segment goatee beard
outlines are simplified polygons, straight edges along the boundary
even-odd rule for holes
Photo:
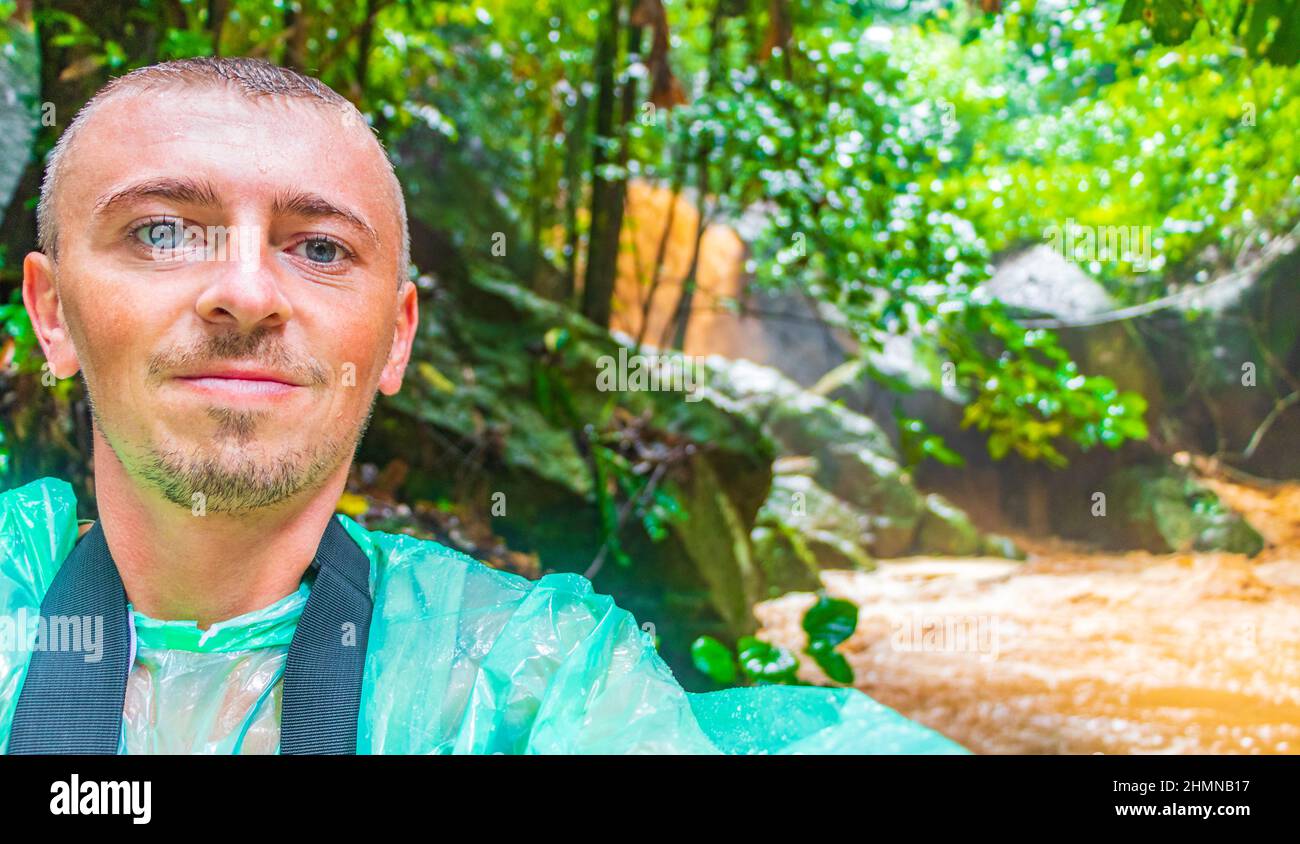
[[[195,449],[188,453],[175,448],[164,448],[151,443],[145,448],[143,461],[137,463],[136,475],[171,503],[197,513],[244,514],[285,502],[303,491],[315,489],[345,461],[350,462],[370,423],[376,401],[373,397],[370,407],[354,438],[342,437],[329,440],[311,451],[301,450],[282,451],[271,458],[247,453],[243,448],[254,441],[259,413],[219,408],[210,409],[209,416],[218,424],[213,439],[217,450]],[[106,432],[92,399],[90,403],[96,426]],[[104,435],[123,465],[129,465],[111,439]]]
[[[337,441],[310,457],[300,452],[282,453],[272,458],[258,458],[243,454],[231,457],[185,454],[178,451],[151,451],[147,461],[140,471],[140,477],[158,491],[168,501],[184,508],[209,513],[241,514],[283,503],[304,490],[315,488],[346,457]]]

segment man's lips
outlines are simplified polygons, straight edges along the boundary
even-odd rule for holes
[[[289,376],[263,370],[249,369],[218,369],[179,376],[175,379],[187,385],[206,391],[249,396],[272,396],[290,393],[302,386]]]

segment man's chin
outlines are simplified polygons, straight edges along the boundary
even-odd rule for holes
[[[218,514],[249,514],[308,498],[351,461],[370,420],[374,399],[357,429],[345,434],[323,430],[302,417],[297,427],[287,430],[262,424],[263,418],[204,413],[202,418],[190,420],[170,414],[157,414],[152,430],[141,439],[114,436],[91,401],[96,434],[116,456],[118,463],[138,486],[195,515]]]
[[[340,459],[336,449],[331,448],[309,456],[298,452],[266,452],[272,455],[264,459],[251,458],[247,454],[236,456],[168,451],[152,453],[138,473],[141,479],[168,501],[197,515],[216,514],[247,514],[282,505],[319,488],[338,465]]]

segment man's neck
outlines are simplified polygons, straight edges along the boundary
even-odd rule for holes
[[[94,434],[95,486],[101,525],[128,597],[136,610],[158,620],[193,620],[202,628],[267,606],[296,591],[314,556],[346,481],[349,464],[345,463],[317,489],[277,506],[239,515],[206,512],[203,516],[168,501],[131,477],[97,428]]]

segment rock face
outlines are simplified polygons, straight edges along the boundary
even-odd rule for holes
[[[851,342],[844,332],[833,329],[822,318],[816,303],[794,291],[765,290],[751,285],[745,266],[749,243],[772,211],[758,204],[737,221],[710,223],[702,233],[696,269],[696,304],[689,316],[682,350],[689,354],[741,358],[775,368],[799,384],[810,385],[829,369],[842,361]],[[687,191],[674,199],[670,189],[635,179],[629,182],[615,295],[616,305],[611,327],[656,346],[673,329],[671,325],[695,251],[699,212]],[[653,266],[662,246],[663,265],[656,280]]]
[[[1006,259],[986,287],[991,294],[1028,319],[1048,317],[1068,325],[1055,329],[1084,372],[1109,376],[1121,388],[1146,396],[1155,434],[1174,447],[1205,454],[1219,454],[1253,474],[1277,478],[1300,476],[1300,453],[1291,444],[1300,433],[1300,402],[1285,406],[1269,424],[1251,452],[1248,445],[1281,401],[1300,388],[1300,243],[1286,235],[1269,244],[1243,268],[1171,294],[1163,307],[1118,318],[1108,314],[1118,307],[1095,280],[1042,245]]]
[[[1104,548],[1166,550],[1184,547],[1256,553],[1260,540],[1247,523],[1218,502],[1212,492],[1145,443],[1130,443],[1118,451],[1067,449],[1068,469],[1053,470],[1012,457],[991,461],[979,434],[961,428],[961,395],[935,382],[935,357],[924,336],[890,338],[880,351],[869,353],[865,364],[913,387],[901,396],[858,375],[828,380],[831,395],[871,416],[896,438],[892,418],[895,405],[906,415],[922,419],[967,461],[960,469],[924,463],[916,472],[919,485],[940,490],[989,525],[1008,524],[1087,541]],[[1040,246],[1004,259],[986,288],[1022,319],[1083,323],[1057,329],[1063,344],[1086,373],[1109,376],[1122,389],[1138,392],[1149,400],[1148,423],[1164,446],[1213,452],[1216,434],[1206,434],[1204,420],[1221,419],[1227,440],[1243,444],[1268,413],[1281,390],[1276,384],[1244,389],[1238,359],[1300,361],[1300,350],[1295,348],[1297,301],[1288,315],[1271,320],[1287,324],[1252,334],[1242,309],[1269,289],[1284,302],[1299,273],[1294,256],[1281,259],[1255,282],[1218,286],[1211,297],[1187,300],[1217,313],[1202,320],[1190,319],[1188,305],[1130,319],[1091,323],[1117,306],[1101,285],[1051,250]],[[1110,502],[1104,521],[1093,507],[1100,493]],[[1150,480],[1152,488],[1139,491],[1136,479]],[[1269,441],[1286,442],[1289,434],[1274,434]],[[1278,423],[1285,428],[1298,409]],[[1270,322],[1262,312],[1250,318]]]
[[[1279,479],[1300,477],[1300,450],[1295,447],[1300,428],[1300,317],[1300,248],[1294,238],[1281,238],[1262,256],[1241,271],[1203,286],[1168,309],[1139,318],[1135,324],[1152,352],[1170,408],[1168,437],[1183,447],[1206,454],[1221,452],[1225,459],[1255,475]]]
[[[865,555],[845,553],[846,546],[855,546],[875,557],[895,557],[911,554],[969,555],[984,550],[993,553],[1016,553],[1007,541],[981,536],[964,512],[938,495],[923,496],[914,486],[885,433],[869,418],[835,402],[808,392],[774,370],[751,363],[710,357],[710,391],[720,393],[738,409],[758,421],[776,445],[779,454],[777,478],[762,512],[758,542],[777,551],[781,559],[801,557],[806,563],[793,569],[799,574],[822,568],[867,568]],[[797,588],[797,581],[778,584],[785,589]]]
[[[1277,257],[1231,283],[1215,282],[1204,292],[1135,318],[1109,319],[1119,305],[1097,280],[1044,244],[1003,255],[985,288],[1024,320],[1055,322],[1059,339],[1085,373],[1109,376],[1120,388],[1145,396],[1153,439],[1168,447],[1206,454],[1244,450],[1258,438],[1250,453],[1228,460],[1256,474],[1282,478],[1300,474],[1300,451],[1287,445],[1300,436],[1300,302],[1300,254],[1276,249]],[[735,305],[705,308],[691,317],[685,350],[756,362],[777,369],[798,384],[811,387],[869,418],[891,443],[900,443],[894,412],[922,420],[968,460],[961,470],[925,463],[915,477],[923,488],[942,491],[984,523],[1095,541],[1114,548],[1148,546],[1150,526],[1109,524],[1101,532],[1091,512],[1092,495],[1112,488],[1115,474],[1135,466],[1168,470],[1166,458],[1141,442],[1128,445],[1119,452],[1066,450],[1070,468],[1056,473],[1017,459],[989,460],[982,435],[962,428],[964,396],[937,378],[941,361],[925,336],[883,336],[880,349],[860,353],[853,339],[807,301],[791,294],[749,290],[742,264],[747,228],[769,211],[757,205],[731,227],[712,225],[701,247],[700,291],[710,300]],[[620,324],[634,334],[647,318],[650,338],[657,336],[678,295],[693,244],[695,212],[687,198],[677,197],[677,212],[669,216],[669,195],[662,190],[638,184],[629,196],[630,219],[648,218],[649,224],[630,228],[628,237],[636,242],[620,263]],[[889,500],[892,529],[879,523],[872,553],[891,555],[907,545],[917,513],[902,513],[909,503]],[[655,297],[646,302],[645,270],[635,262],[656,253],[668,217],[674,221],[664,241],[666,268]],[[838,463],[821,461],[818,484],[839,497],[831,476]],[[912,386],[906,393],[866,378],[868,368]],[[807,451],[783,439],[778,422],[768,427],[787,454]],[[1257,376],[1253,387],[1242,384],[1245,365]],[[1276,404],[1294,392],[1292,404],[1275,413]],[[1240,537],[1210,532],[1240,548]],[[1272,417],[1264,436],[1254,435]]]
[[[785,459],[779,460],[771,491],[759,514],[756,526],[751,534],[757,559],[764,570],[771,594],[797,589],[817,589],[819,570],[826,568],[869,570],[874,562],[863,546],[863,538],[871,535],[871,524],[865,514],[846,504],[818,485],[814,478],[816,468]]]
[[[1263,549],[1263,539],[1240,515],[1227,508],[1216,495],[1185,472],[1172,467],[1140,466],[1118,472],[1112,479],[1114,492],[1113,515],[1141,548],[1158,553],[1221,550],[1254,556]]]
[[[1107,375],[1123,389],[1139,392],[1148,400],[1148,423],[1161,452],[1137,442],[1115,452],[1099,448],[1086,453],[1067,449],[1070,468],[1057,472],[1014,457],[990,461],[982,434],[961,428],[963,396],[937,378],[941,361],[923,336],[887,338],[881,351],[866,355],[866,365],[914,387],[905,393],[866,379],[866,366],[839,370],[858,353],[851,340],[806,301],[787,293],[770,300],[748,289],[742,264],[747,222],[742,218],[730,229],[714,225],[702,246],[699,284],[706,303],[690,320],[686,351],[749,360],[781,370],[788,378],[782,389],[815,385],[834,369],[841,383],[824,393],[875,426],[867,438],[900,442],[893,411],[922,420],[968,460],[962,469],[924,463],[914,471],[918,487],[939,492],[987,528],[1023,529],[1094,541],[1116,548],[1145,546],[1145,529],[1123,524],[1100,529],[1090,509],[1095,493],[1111,491],[1113,475],[1135,466],[1168,469],[1167,452],[1179,448],[1203,454],[1243,450],[1283,398],[1300,388],[1300,251],[1277,250],[1278,257],[1231,284],[1214,283],[1209,292],[1143,316],[1060,329],[1061,340],[1086,373]],[[629,248],[620,258],[617,324],[634,334],[648,318],[648,340],[660,336],[690,259],[697,219],[687,197],[679,197],[665,246],[665,269],[657,296],[647,301],[646,271],[659,247],[670,205],[668,192],[638,183],[629,195]],[[1023,318],[1090,322],[1117,304],[1095,279],[1044,245],[1001,257],[988,289]],[[887,483],[883,489],[857,490],[875,521],[867,550],[878,557],[906,552],[922,512],[915,499]],[[1300,411],[1300,398],[1276,416],[1247,460],[1229,460],[1255,474],[1277,477],[1300,475]],[[844,502],[854,497],[840,485],[863,479],[859,469],[886,453],[873,445],[867,457],[854,456],[852,444],[819,454],[816,484]],[[466,212],[453,201],[436,201],[451,183],[452,196],[477,194],[413,155],[435,177],[414,201],[423,219]],[[838,421],[820,410],[810,421],[776,419],[768,430],[784,455],[802,455],[814,451],[795,441],[802,426]],[[421,237],[412,244],[420,267],[434,267],[464,243],[420,251]],[[807,400],[786,392],[777,412],[797,416]],[[510,231],[498,214],[478,224],[483,231]],[[1244,364],[1254,366],[1255,386],[1242,384]]]
[[[975,556],[987,547],[978,532],[964,512],[937,494],[925,495],[925,510],[918,527],[916,544],[922,553],[956,556]]]

